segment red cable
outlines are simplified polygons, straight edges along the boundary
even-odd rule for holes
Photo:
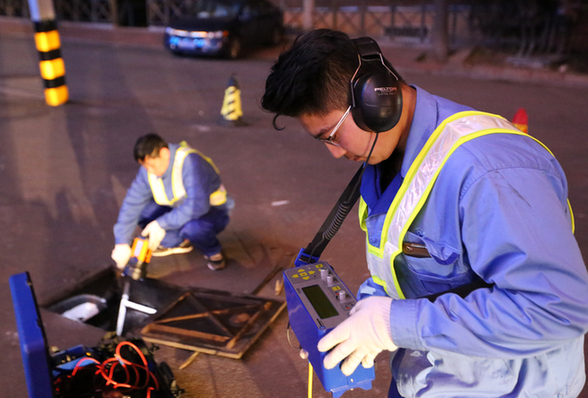
[[[84,357],[78,361],[73,370],[71,376],[74,376],[80,368],[80,364],[85,361],[91,361],[100,366],[100,362],[94,358],[90,357]]]
[[[106,386],[112,385],[114,389],[122,388],[135,389],[140,390],[147,389],[146,394],[147,398],[151,398],[151,391],[155,390],[159,390],[159,383],[153,372],[148,369],[148,362],[141,350],[134,344],[127,341],[123,341],[118,344],[115,350],[115,356],[107,359],[101,363],[94,358],[89,357],[85,357],[79,360],[73,370],[71,375],[67,376],[69,378],[73,377],[81,367],[80,365],[86,361],[90,361],[94,362],[97,368],[96,373],[101,375],[105,382]],[[138,354],[143,364],[135,363],[122,357],[121,350],[123,346],[128,346]],[[121,366],[125,372],[126,378],[125,382],[119,382],[114,379],[114,373],[116,366]],[[141,379],[139,369],[143,370],[146,376],[145,381],[142,386],[138,386]],[[129,372],[129,366],[135,373],[134,383],[131,383],[131,376]],[[151,379],[153,380],[155,387],[148,386]]]
[[[153,373],[148,369],[148,362],[145,357],[141,351],[136,345],[132,343],[127,341],[123,341],[118,344],[116,350],[115,356],[121,363],[129,365],[138,368],[142,369],[146,372],[147,376],[144,385],[139,389],[143,389],[147,387],[150,379],[153,379],[155,385],[157,390],[159,390],[159,385],[157,379]],[[140,357],[142,361],[144,366],[136,364],[124,359],[121,354],[120,350],[125,345],[129,346],[135,350]]]

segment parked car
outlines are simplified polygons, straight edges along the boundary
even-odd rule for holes
[[[241,56],[245,48],[260,45],[276,45],[282,40],[284,32],[283,15],[282,11],[267,0],[198,0],[193,3],[186,16],[171,21],[165,30],[164,41],[165,46],[173,53],[180,54],[195,54],[218,55],[234,59]]]

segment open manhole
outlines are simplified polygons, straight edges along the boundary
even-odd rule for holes
[[[285,302],[249,295],[234,295],[229,292],[191,287],[182,287],[149,278],[137,281],[130,278],[122,278],[116,269],[107,269],[85,281],[44,307],[49,310],[68,318],[108,331],[116,331],[122,293],[125,282],[129,282],[129,301],[157,310],[155,314],[149,314],[127,307],[121,336],[131,335],[139,336],[147,341],[179,348],[239,359],[285,307]]]
[[[154,279],[147,278],[140,281],[121,277],[116,269],[108,268],[82,282],[72,290],[66,292],[44,307],[50,311],[57,313],[65,317],[97,327],[106,331],[115,331],[124,282],[128,281],[130,285],[130,297],[133,302],[137,302],[160,311],[176,300],[183,292],[183,288],[165,283]],[[125,321],[125,325],[122,336],[149,322],[149,315],[139,311],[128,309]]]

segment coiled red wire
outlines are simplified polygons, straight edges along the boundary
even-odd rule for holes
[[[71,374],[66,377],[69,379],[73,378],[79,370],[88,366],[96,366],[95,375],[101,375],[101,386],[95,385],[95,389],[104,389],[104,387],[109,387],[115,389],[119,389],[142,390],[147,389],[146,398],[150,398],[152,390],[159,390],[159,382],[153,373],[149,370],[147,360],[139,348],[134,344],[127,341],[122,341],[116,347],[114,357],[109,358],[102,362],[92,357],[86,357],[82,358],[78,361]],[[141,360],[142,364],[133,362],[122,357],[121,350],[123,346],[128,346],[136,352]],[[115,370],[119,367],[123,369],[126,376],[124,380],[115,380]],[[87,361],[93,361],[94,365],[80,366]],[[121,373],[117,372],[116,377],[120,377]],[[149,385],[152,380],[154,386]],[[57,383],[62,382],[58,378]],[[134,374],[132,378],[131,370]]]

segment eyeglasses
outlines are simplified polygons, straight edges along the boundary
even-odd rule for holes
[[[339,147],[341,146],[334,141],[335,135],[335,134],[346,119],[350,112],[351,108],[351,106],[349,106],[344,114],[337,124],[335,126],[327,138],[315,137],[318,140],[326,144],[333,145]]]

